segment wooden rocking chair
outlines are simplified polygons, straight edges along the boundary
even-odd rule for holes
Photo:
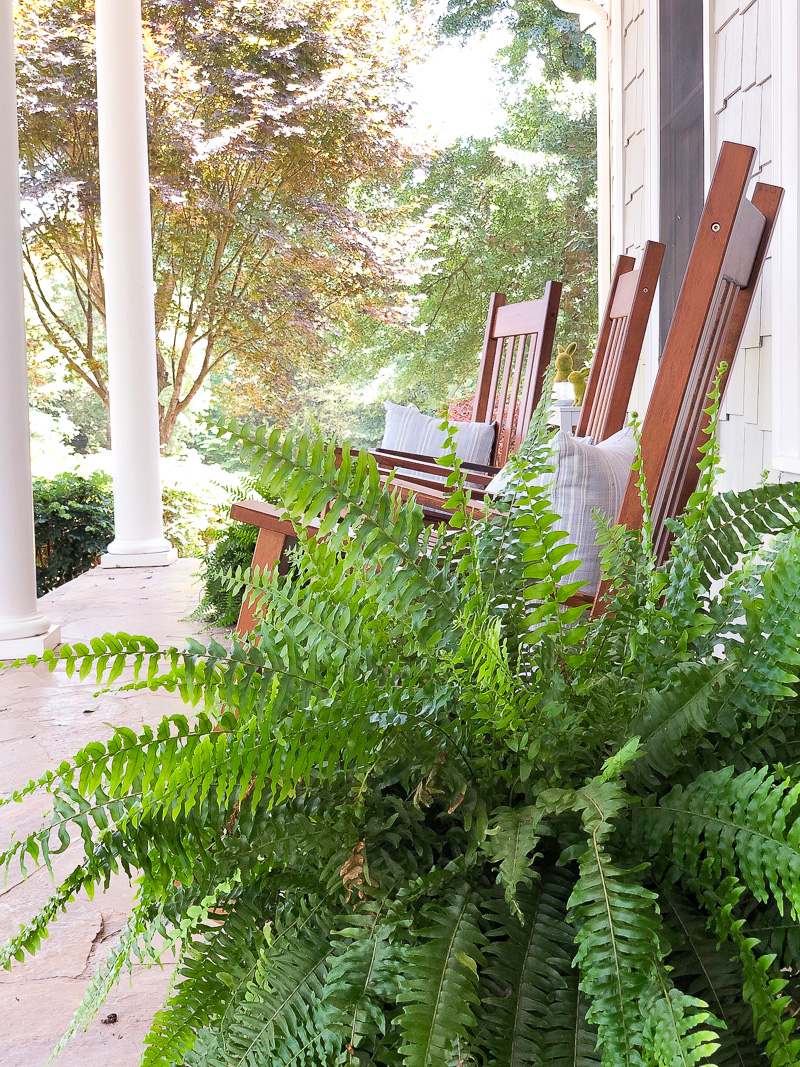
[[[783,195],[783,189],[758,182],[751,201],[746,196],[756,152],[751,146],[723,142],[642,427],[641,438],[642,465],[651,508],[657,558],[662,564],[668,555],[671,536],[665,520],[679,516],[698,483],[700,452],[707,420],[705,410],[711,385],[722,361],[728,365],[722,391],[739,348],[749,309],[760,278]],[[577,434],[591,433],[595,442],[622,427],[635,366],[620,372],[628,387],[624,406],[604,388],[611,368],[599,363],[594,381],[590,378]],[[636,477],[631,473],[617,520],[631,529],[641,528],[642,510]],[[423,505],[441,506],[443,499],[426,484],[417,495]],[[601,611],[606,588],[601,586],[594,600],[594,611]],[[609,329],[609,309],[602,329]],[[613,291],[608,303],[613,308],[616,298]],[[602,330],[599,348],[604,347]]]
[[[540,398],[546,369],[551,361],[562,288],[562,282],[548,281],[541,299],[507,304],[505,293],[491,293],[471,421],[497,424],[488,468],[467,464],[467,468],[479,470],[499,469],[523,441]],[[381,469],[388,471],[401,466],[404,471],[418,471],[423,475],[441,473],[432,456],[378,447],[373,453]]]
[[[547,364],[552,352],[554,329],[561,289],[560,283],[550,282],[542,300],[506,305],[504,294],[491,294],[473,421],[486,421],[490,410],[502,428],[496,438],[495,460],[505,461],[512,447],[520,447],[541,394]],[[623,427],[633,380],[643,343],[665,249],[659,242],[648,242],[638,270],[632,257],[621,256],[617,262],[588,382],[583,417],[598,442]],[[443,508],[446,492],[441,482],[448,472],[428,457],[379,449],[372,452],[380,470],[387,476],[400,467],[404,475],[393,482],[402,492],[414,492],[430,523],[447,521],[450,513]],[[260,527],[252,564],[262,572],[276,566],[285,570],[285,549],[294,537],[294,529],[275,507],[263,501],[242,501],[231,506],[232,518]],[[486,485],[500,468],[465,464],[471,491],[477,500],[483,497]],[[249,633],[254,623],[252,608],[245,597],[237,626],[238,633]],[[523,382],[522,397],[517,405],[510,402],[518,393]],[[597,404],[597,414],[587,419],[587,412]],[[527,352],[527,367],[522,367]]]

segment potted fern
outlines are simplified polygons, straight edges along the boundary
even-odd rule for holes
[[[326,509],[319,538],[300,536],[292,575],[268,581],[238,574],[259,597],[262,621],[252,642],[161,650],[146,638],[112,634],[50,657],[69,671],[95,672],[99,684],[177,689],[188,707],[153,730],[118,729],[106,743],[95,742],[5,802],[41,789],[52,796],[53,812],[37,831],[7,846],[4,863],[42,864],[71,841],[81,860],[47,905],[4,947],[5,963],[32,951],[75,894],[102,884],[110,871],[141,872],[137,902],[119,943],[94,978],[72,1029],[83,1026],[130,958],[149,959],[180,945],[178,978],[146,1041],[145,1065],[539,1065],[790,1065],[800,1060],[795,1018],[800,952],[800,797],[797,634],[800,617],[800,486],[765,486],[747,493],[714,496],[715,447],[708,445],[701,487],[678,525],[668,566],[655,568],[644,537],[604,526],[604,564],[613,581],[609,613],[590,621],[563,603],[572,588],[563,535],[534,474],[548,456],[540,420],[496,521],[476,520],[455,484],[452,523],[437,534],[424,529],[420,511],[384,490],[368,456],[336,458],[322,443],[231,427],[266,492],[281,500],[302,531]]]

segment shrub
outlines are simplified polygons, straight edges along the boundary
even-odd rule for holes
[[[603,528],[609,611],[597,619],[565,606],[573,567],[544,488],[534,482],[547,448],[539,436],[518,464],[513,493],[490,518],[471,515],[458,493],[450,526],[425,530],[421,509],[382,489],[374,461],[297,438],[251,437],[231,428],[300,531],[292,574],[255,580],[262,620],[251,641],[161,650],[152,640],[114,634],[45,658],[110,686],[130,664],[137,685],[178,690],[194,714],[167,716],[155,730],[120,728],[7,800],[47,790],[54,812],[0,857],[5,863],[42,864],[74,839],[80,861],[42,910],[8,942],[0,961],[35,951],[53,920],[82,888],[92,891],[119,868],[140,874],[134,910],[118,946],[96,974],[73,1029],[84,1024],[133,957],[151,961],[169,947],[182,945],[176,981],[146,1040],[145,1066],[256,1067],[518,1065],[633,1067],[791,1067],[800,1059],[796,1005],[800,996],[800,699],[800,483],[713,496],[713,449],[663,570],[651,558],[652,529]],[[321,538],[303,535],[319,519]]]
[[[105,475],[95,474],[87,478],[65,472],[51,479],[36,478],[33,484],[37,585],[37,595],[41,596],[50,590],[76,577],[94,565],[113,538],[113,499]]]
[[[34,512],[37,576],[37,595],[41,595],[83,573],[96,564],[114,536],[113,498],[108,476],[97,472],[88,477],[65,473],[50,479],[38,478],[34,480]],[[173,487],[165,487],[162,492],[165,535],[182,556],[202,557],[218,533],[222,520],[221,509],[203,502],[193,493]]]
[[[223,627],[234,627],[237,622],[243,596],[243,583],[231,583],[229,575],[239,570],[246,571],[250,567],[259,531],[257,527],[234,520],[229,520],[219,526],[215,538],[201,562],[200,573],[203,590],[201,601],[193,616],[209,625]],[[249,478],[244,480],[231,503],[250,497],[265,497],[257,479]],[[229,445],[228,453],[235,454]]]

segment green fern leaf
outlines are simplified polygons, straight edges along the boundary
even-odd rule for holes
[[[773,966],[774,957],[757,953],[758,940],[747,936],[744,920],[735,918],[735,911],[744,890],[733,878],[728,878],[712,887],[701,887],[698,892],[711,916],[713,926],[720,940],[732,943],[738,951],[744,976],[743,995],[752,1010],[756,1039],[764,1045],[771,1067],[795,1067],[800,1060],[800,1039],[797,1028],[797,1021],[790,1012],[790,997],[785,993],[787,980],[775,973]]]
[[[497,877],[505,892],[506,900],[513,911],[522,919],[522,914],[516,902],[516,891],[519,884],[530,880],[532,873],[530,869],[540,837],[540,825],[544,812],[535,806],[514,809],[499,810],[493,813],[492,821],[482,846],[489,859],[498,865]]]
[[[661,894],[665,920],[674,947],[669,959],[673,981],[685,992],[703,999],[723,1025],[718,1034],[719,1047],[714,1056],[715,1067],[768,1067],[764,1050],[755,1043],[752,1012],[742,995],[744,979],[738,952],[734,958],[730,949],[719,945],[716,938],[707,931],[707,915],[674,890],[665,890]]]
[[[637,1006],[650,986],[659,953],[655,895],[635,881],[630,872],[617,868],[594,840],[580,862],[580,876],[570,900],[578,947],[576,962],[581,974],[581,988],[589,998],[588,1021],[597,1026],[603,1050],[603,1062],[628,1067],[639,1067],[642,1063],[642,1020]]]
[[[692,746],[692,740],[707,730],[715,687],[724,682],[725,675],[735,668],[729,660],[719,663],[693,663],[679,664],[666,677],[660,689],[647,694],[645,708],[631,725],[630,731],[641,738],[639,758],[633,773],[637,779],[647,770],[661,777],[670,777],[681,764],[688,747]]]
[[[732,768],[703,773],[689,787],[676,787],[655,806],[643,808],[635,816],[635,824],[641,827],[648,842],[654,848],[669,847],[675,864],[692,875],[697,875],[704,865],[720,879],[725,875],[738,874],[756,898],[764,903],[773,897],[782,913],[787,901],[793,917],[800,917],[800,821],[795,817],[800,785],[778,778],[766,767],[735,776]]]
[[[347,918],[338,934],[343,942],[343,950],[333,961],[325,983],[325,998],[333,1010],[328,1024],[339,1036],[351,1062],[356,1066],[367,1055],[373,1038],[384,1035],[387,1028],[386,1005],[395,1001],[401,988],[404,963],[401,944],[395,943],[393,923],[387,921],[384,902],[370,902]]]
[[[475,1025],[474,1008],[477,1002],[478,968],[484,963],[481,950],[486,940],[479,923],[479,912],[473,891],[469,885],[463,884],[451,892],[449,903],[429,908],[425,916],[432,924],[418,932],[422,943],[408,953],[408,977],[399,999],[404,1008],[397,1022],[402,1035],[401,1056],[404,1067],[440,1067],[447,1063],[459,1043],[469,1045]]]
[[[704,516],[704,520],[693,545],[699,573],[705,575],[706,589],[714,582],[727,577],[736,566],[741,556],[760,545],[766,536],[779,534],[800,527],[800,481],[778,484],[772,483],[742,492],[730,492],[714,496]]]
[[[487,951],[486,981],[491,981],[492,992],[483,998],[479,1021],[481,1060],[494,1067],[586,1067],[601,1063],[597,1047],[597,1031],[585,1021],[585,999],[578,987],[578,975],[572,964],[575,929],[567,922],[567,903],[575,881],[567,870],[550,867],[542,871],[538,882],[523,886],[516,892],[524,923],[521,932],[517,920],[499,900],[491,906],[494,922]]]
[[[188,1061],[202,1063],[204,1067],[262,1067],[266,1064],[287,1067],[291,1063],[302,1064],[318,1062],[340,1047],[339,1039],[328,1027],[329,1012],[324,1002],[324,984],[333,951],[327,930],[306,924],[301,934],[275,946],[262,945],[252,978],[247,984],[244,995],[231,1004],[231,1009],[221,1021],[219,1031],[206,1032]]]

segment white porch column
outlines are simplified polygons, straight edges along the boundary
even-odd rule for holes
[[[26,344],[23,287],[18,138],[12,0],[0,0],[0,662],[42,652],[59,644],[61,633],[37,607],[29,425]]]
[[[115,522],[115,536],[101,562],[104,567],[147,567],[168,565],[178,556],[163,535],[160,477],[153,269],[141,11],[140,0],[96,0],[97,82],[100,180],[109,375],[110,415]]]

